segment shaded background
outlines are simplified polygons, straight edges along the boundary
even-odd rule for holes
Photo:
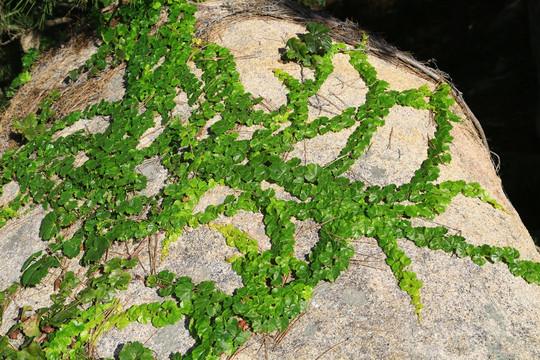
[[[327,0],[326,11],[341,19],[349,19],[359,23],[360,27],[380,35],[386,40],[400,49],[411,52],[418,60],[429,61],[429,65],[448,73],[470,107],[483,126],[491,149],[500,157],[500,172],[504,189],[537,243],[540,236],[540,139],[535,130],[536,94],[536,69],[530,44],[527,0],[500,1],[462,0],[447,1],[431,0]]]

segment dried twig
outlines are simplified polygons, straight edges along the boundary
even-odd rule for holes
[[[334,349],[340,346],[344,343],[348,341],[351,338],[347,337],[346,339],[332,346],[327,349],[316,358],[315,360],[317,360],[324,356],[325,354]]]
[[[272,349],[274,351],[279,345],[285,337],[298,321],[301,318],[306,314],[304,312],[294,319],[292,323],[290,323],[288,328],[282,332],[278,334],[278,335],[274,341],[274,345]]]

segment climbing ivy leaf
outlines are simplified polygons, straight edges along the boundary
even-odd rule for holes
[[[119,360],[153,360],[154,358],[151,350],[146,348],[139,342],[134,342],[132,343],[128,343],[123,346],[122,349],[118,355]]]
[[[24,286],[34,286],[40,283],[40,282],[48,273],[49,268],[54,267],[59,267],[60,264],[56,257],[45,255],[43,255],[40,259],[31,265],[26,269],[22,275],[21,280],[21,284]]]
[[[59,232],[59,227],[56,213],[53,211],[54,212],[49,212],[44,218],[41,225],[40,230],[40,235],[44,240],[48,240],[52,238],[58,234]]]

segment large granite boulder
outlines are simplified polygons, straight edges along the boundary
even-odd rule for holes
[[[456,91],[446,83],[443,75],[374,38],[362,43],[362,32],[356,27],[281,1],[209,1],[195,6],[178,0],[141,5],[135,0],[106,15],[99,38],[76,37],[41,58],[32,70],[32,80],[21,88],[3,117],[37,113],[34,124],[43,123],[47,131],[31,132],[32,121],[17,129],[28,138],[23,146],[4,152],[0,165],[2,188],[0,222],[0,279],[2,315],[0,355],[46,357],[50,359],[119,356],[123,359],[143,358],[142,343],[156,359],[202,358],[280,359],[540,359],[540,257],[527,230],[504,193],[479,124]]]

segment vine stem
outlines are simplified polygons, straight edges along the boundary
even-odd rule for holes
[[[478,134],[485,148],[489,151],[489,145],[484,131],[479,121],[464,100],[462,94],[453,83],[448,80],[449,76],[445,73],[437,69],[433,69],[413,58],[408,54],[396,51],[391,53],[387,50],[368,46],[369,51],[381,57],[387,57],[389,56],[394,57],[405,64],[418,71],[429,78],[437,82],[445,81],[450,85],[454,97],[459,106],[463,108]]]

